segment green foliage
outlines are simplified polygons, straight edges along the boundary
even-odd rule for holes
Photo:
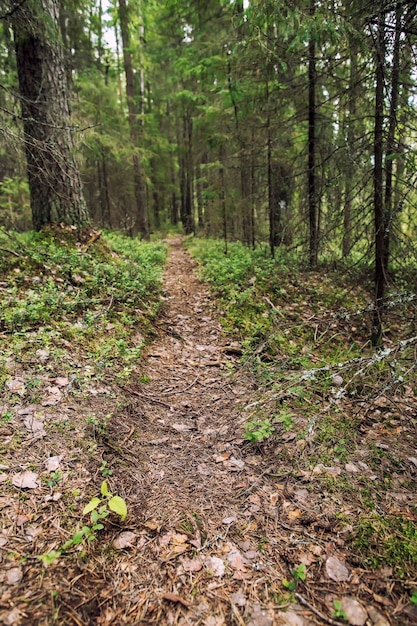
[[[284,588],[291,592],[295,590],[300,581],[305,581],[307,575],[306,568],[305,564],[299,564],[297,567],[291,570],[292,577],[288,580],[287,578],[282,579],[282,584]]]
[[[56,486],[61,482],[63,477],[61,472],[57,470],[55,471],[50,473],[50,475],[47,484],[50,488],[52,488]]]
[[[29,228],[31,223],[30,203],[29,190],[27,179],[18,176],[16,177],[5,177],[0,183],[0,224],[9,228],[12,227]]]
[[[338,600],[334,600],[333,604],[334,606],[334,610],[333,617],[335,618],[339,618],[343,619],[347,621],[348,619],[346,613],[342,610],[341,606],[341,602]]]
[[[417,589],[415,589],[412,594],[410,598],[410,600],[412,604],[417,605]]]
[[[251,442],[260,442],[265,440],[269,438],[275,431],[274,427],[269,418],[262,419],[258,419],[254,418],[246,423],[244,429],[245,430],[244,434],[247,439]]]
[[[354,528],[351,539],[352,545],[368,566],[375,568],[385,565],[391,566],[399,577],[405,577],[409,568],[417,568],[417,522],[395,515],[381,515],[375,512],[370,515],[360,519],[358,525]]]
[[[159,243],[145,243],[112,233],[102,238],[86,249],[76,239],[71,230],[59,229],[14,236],[7,246],[14,248],[16,255],[3,255],[0,260],[0,269],[6,281],[0,287],[0,329],[16,343],[23,334],[30,333],[33,350],[53,345],[58,357],[59,343],[70,342],[73,347],[90,353],[101,369],[118,364],[125,377],[141,355],[150,320],[155,316],[158,309],[162,267],[165,261],[166,247]],[[141,330],[141,340],[137,339]]]
[[[93,497],[83,510],[83,515],[91,514],[91,520],[95,525],[99,519],[104,519],[109,513],[111,511],[119,515],[122,521],[124,521],[127,515],[127,507],[125,501],[119,496],[114,496],[108,489],[107,482],[103,480],[100,491],[101,493],[101,498]],[[92,525],[93,531],[98,529]],[[100,505],[99,511],[97,514],[97,510]]]
[[[112,475],[113,474],[113,470],[107,467],[107,462],[105,461],[103,461],[100,468],[100,471],[104,479]]]
[[[105,528],[102,522],[112,513],[117,514],[122,522],[126,519],[128,511],[125,500],[119,496],[112,494],[108,489],[107,481],[103,480],[100,489],[100,497],[95,496],[87,503],[82,512],[82,516],[90,514],[90,525],[84,525],[78,530],[61,546],[59,550],[54,550],[39,556],[38,559],[46,566],[53,563],[71,548],[82,544],[85,540],[89,542],[94,541],[97,537],[97,533]]]

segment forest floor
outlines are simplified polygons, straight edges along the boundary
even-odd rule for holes
[[[82,394],[73,394],[68,369],[42,381],[36,402],[26,403],[23,381],[27,375],[17,363],[10,365],[11,390],[21,399],[13,405],[13,419],[1,422],[2,441],[9,444],[9,462],[2,465],[1,482],[5,488],[0,499],[2,569],[0,573],[0,623],[12,625],[117,625],[127,624],[289,626],[340,624],[387,626],[417,623],[417,613],[402,585],[388,566],[368,570],[351,554],[346,538],[350,526],[339,524],[338,513],[342,509],[354,518],[357,504],[353,490],[346,495],[330,488],[330,483],[341,471],[321,465],[310,471],[294,470],[294,464],[303,451],[292,432],[282,431],[279,442],[255,445],[242,436],[250,405],[260,397],[250,371],[239,361],[240,347],[224,335],[209,288],[196,277],[196,266],[178,238],[169,240],[169,256],[164,275],[163,305],[155,323],[155,335],[140,361],[140,371],[124,383],[92,377]],[[80,510],[93,495],[107,501],[99,486],[105,478],[109,489],[127,504],[128,516],[123,523],[115,516],[108,517],[91,542],[81,542],[59,556],[59,548],[86,519],[81,520]],[[355,484],[357,471],[372,473],[361,458],[350,459],[343,470],[345,482]],[[398,509],[412,496],[406,489],[396,489]],[[401,453],[415,463],[412,444]],[[399,436],[390,431],[393,442]]]

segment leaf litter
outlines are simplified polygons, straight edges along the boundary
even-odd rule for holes
[[[15,447],[13,456],[4,455],[4,472],[0,544],[8,548],[1,555],[4,574],[0,584],[0,622],[6,624],[48,624],[59,614],[59,624],[190,624],[201,625],[246,624],[252,626],[334,624],[334,600],[351,623],[381,626],[413,623],[403,598],[395,590],[395,578],[389,570],[368,571],[348,550],[348,525],[338,525],[337,513],[355,516],[355,506],[338,498],[324,483],[339,477],[373,475],[361,458],[338,464],[315,463],[309,470],[289,462],[287,456],[300,457],[295,428],[282,435],[281,443],[256,447],[243,440],[241,427],[247,417],[244,409],[256,396],[256,386],[249,371],[240,367],[241,346],[224,337],[207,287],[193,274],[194,264],[177,240],[173,240],[164,279],[165,301],[156,325],[157,335],[128,383],[132,394],[109,377],[95,381],[94,367],[75,354],[70,357],[78,364],[72,374],[58,368],[40,381],[38,398],[29,398],[30,376],[17,367],[6,384],[14,411],[20,417],[2,425],[3,441]],[[38,557],[55,552],[83,522],[81,511],[98,490],[106,467],[111,467],[110,488],[128,503],[128,515],[124,524],[114,520],[91,542],[45,566]],[[287,593],[281,581],[291,580],[301,563],[306,567],[306,580],[297,582],[296,594]],[[26,435],[43,434],[26,448],[18,444],[25,428]],[[89,381],[80,389],[70,383],[83,370]],[[41,363],[50,362],[50,350],[38,349],[37,354]],[[409,466],[414,469],[415,451],[409,451]],[[337,388],[344,381],[332,381]]]

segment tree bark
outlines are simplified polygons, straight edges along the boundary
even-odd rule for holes
[[[122,39],[124,67],[126,80],[126,91],[130,132],[133,152],[132,160],[137,220],[137,229],[142,235],[144,239],[149,239],[149,231],[147,215],[146,198],[145,179],[142,166],[138,152],[138,146],[142,133],[138,117],[140,113],[140,101],[139,104],[135,92],[135,84],[132,57],[130,50],[130,41],[128,11],[126,0],[119,0],[119,16]]]
[[[385,246],[385,231],[383,185],[383,133],[384,111],[384,70],[385,48],[385,31],[384,16],[381,11],[378,20],[378,33],[376,45],[376,81],[375,104],[374,143],[374,213],[375,235],[375,302],[372,326],[371,341],[373,345],[377,345],[381,342],[382,334],[382,300],[385,294],[386,278],[384,266],[384,261],[386,257]]]
[[[318,221],[317,200],[316,177],[316,105],[316,46],[313,32],[310,36],[309,47],[308,76],[308,194],[309,216],[309,263],[311,267],[317,266],[318,254]],[[312,19],[315,14],[315,0],[310,0],[310,5],[309,12]]]
[[[386,161],[385,171],[384,228],[384,275],[388,277],[388,272],[390,252],[390,238],[391,224],[393,217],[393,167],[394,163],[393,158],[397,151],[396,132],[398,121],[397,117],[399,96],[400,72],[401,34],[401,28],[402,8],[400,3],[397,3],[396,10],[396,29],[395,33],[392,66],[389,118],[385,161]]]
[[[11,11],[10,20],[14,34],[27,166],[28,179],[30,191],[33,226],[37,230],[48,224],[62,222],[80,227],[90,222],[82,189],[81,179],[74,155],[73,129],[70,124],[69,90],[59,25],[59,0],[28,0],[24,3],[12,2],[6,3]]]

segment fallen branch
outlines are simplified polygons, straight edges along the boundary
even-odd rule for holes
[[[170,405],[167,404],[157,399],[147,395],[125,387],[120,387],[122,390],[126,392],[136,396],[147,400],[151,402],[159,404],[163,406],[168,409],[171,409]]]
[[[19,254],[11,249],[5,248],[2,247],[1,249],[0,247],[0,251],[6,252],[18,258],[21,258]]]
[[[326,616],[312,605],[308,600],[303,597],[300,593],[296,592],[294,595],[299,602],[308,608],[318,617],[324,622],[333,626],[340,626],[340,622],[334,620]]]

